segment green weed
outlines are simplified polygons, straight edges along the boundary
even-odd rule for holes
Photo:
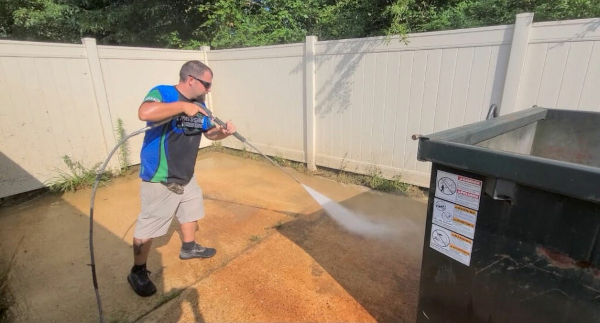
[[[181,295],[184,290],[185,289],[175,289],[161,296],[157,305],[157,307],[170,301],[176,298],[180,295]]]
[[[130,156],[131,156],[129,141],[125,141],[119,148],[118,152],[119,164],[120,164],[119,175],[125,175],[131,164]],[[116,130],[115,130],[117,138],[117,142],[120,142],[127,136],[122,119],[118,118],[116,125]]]
[[[272,156],[271,159],[273,159],[277,164],[281,166],[285,166],[286,160],[283,158],[278,154],[276,156]]]
[[[85,167],[81,162],[72,160],[70,156],[65,155],[61,158],[69,170],[66,171],[56,168],[58,175],[49,180],[48,184],[50,191],[57,193],[68,192],[73,192],[83,188],[92,186],[100,169],[101,163],[97,163],[90,168]],[[109,181],[112,176],[111,172],[105,172],[100,179],[101,184]]]
[[[386,179],[382,176],[381,170],[376,167],[372,167],[367,171],[369,176],[367,186],[372,189],[381,191],[386,192],[392,192],[398,190],[405,192],[409,189],[409,185],[401,182],[399,175],[390,180]]]
[[[277,223],[272,226],[272,228],[277,229],[281,228],[282,227],[284,223],[283,224],[283,220],[279,220]]]

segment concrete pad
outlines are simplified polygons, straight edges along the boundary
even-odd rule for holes
[[[226,266],[187,290],[172,303],[156,311],[142,321],[147,322],[190,322],[194,321],[225,322],[317,322],[339,321],[362,322],[375,322],[374,318],[308,254],[281,234],[274,234]],[[190,306],[181,306],[185,302],[190,302]]]
[[[197,180],[203,189],[207,217],[199,221],[198,242],[218,249],[217,255],[211,259],[182,261],[177,258],[180,246],[178,223],[174,221],[167,235],[154,241],[148,264],[151,276],[159,291],[153,297],[141,298],[134,294],[125,278],[132,264],[132,232],[139,209],[139,179],[134,175],[117,179],[98,191],[96,201],[94,238],[99,285],[107,321],[360,321],[414,321],[427,201],[369,191],[363,187],[341,184],[330,180],[294,173],[302,182],[370,219],[391,226],[398,233],[388,237],[366,238],[350,234],[339,224],[331,220],[301,187],[273,165],[218,153],[201,154],[196,170]],[[61,196],[47,196],[25,204],[0,210],[0,257],[7,260],[16,252],[10,283],[17,302],[18,321],[72,322],[98,320],[89,265],[88,233],[89,189]]]

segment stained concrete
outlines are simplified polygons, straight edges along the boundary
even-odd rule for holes
[[[140,299],[125,281],[132,262],[132,231],[140,206],[138,193],[140,182],[136,175],[117,179],[98,190],[95,215],[95,248],[99,285],[107,321],[194,322],[365,322],[414,321],[415,317],[427,200],[385,194],[354,185],[344,185],[331,180],[294,173],[300,181],[354,211],[363,214],[371,220],[392,227],[396,234],[386,237],[366,238],[349,233],[331,219],[301,186],[270,164],[217,153],[201,154],[195,173],[205,196],[206,217],[199,222],[196,241],[219,250],[212,259],[182,261],[177,257],[180,245],[178,225],[175,219],[167,235],[154,241],[148,264],[152,279],[158,287],[157,295]],[[10,283],[17,302],[17,321],[74,322],[98,320],[89,265],[88,234],[90,189],[57,196],[47,196],[28,203],[0,210],[0,258],[8,259],[15,254]]]

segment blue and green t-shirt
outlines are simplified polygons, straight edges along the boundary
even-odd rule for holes
[[[142,180],[152,182],[172,182],[184,185],[188,183],[193,176],[196,158],[200,143],[202,134],[214,126],[209,118],[200,114],[192,117],[182,114],[177,116],[170,122],[146,132],[141,151],[141,159],[140,176]],[[172,85],[161,85],[154,88],[146,95],[144,102],[149,101],[168,103],[180,101],[193,102],[185,97]],[[153,122],[148,122],[149,126]]]

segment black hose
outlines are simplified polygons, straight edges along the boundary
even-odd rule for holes
[[[104,323],[103,310],[100,297],[96,273],[95,261],[93,245],[93,213],[95,197],[98,185],[108,163],[113,155],[120,146],[130,138],[162,125],[170,121],[172,119],[168,119],[143,128],[130,134],[121,140],[112,150],[104,162],[97,175],[92,191],[90,203],[90,217],[89,240],[90,255],[91,261],[90,266],[91,266],[93,282],[99,314],[100,322]]]
[[[236,132],[232,135],[243,143],[248,145],[281,170],[289,176],[295,181],[300,184],[301,184],[299,180],[295,178],[292,174],[287,171],[274,161],[263,153],[253,145],[246,140],[243,136]],[[207,113],[207,116],[220,126],[224,128],[228,128],[227,127],[226,123],[221,120],[217,117],[213,116],[212,112],[208,109],[199,103],[195,103],[199,106]]]

